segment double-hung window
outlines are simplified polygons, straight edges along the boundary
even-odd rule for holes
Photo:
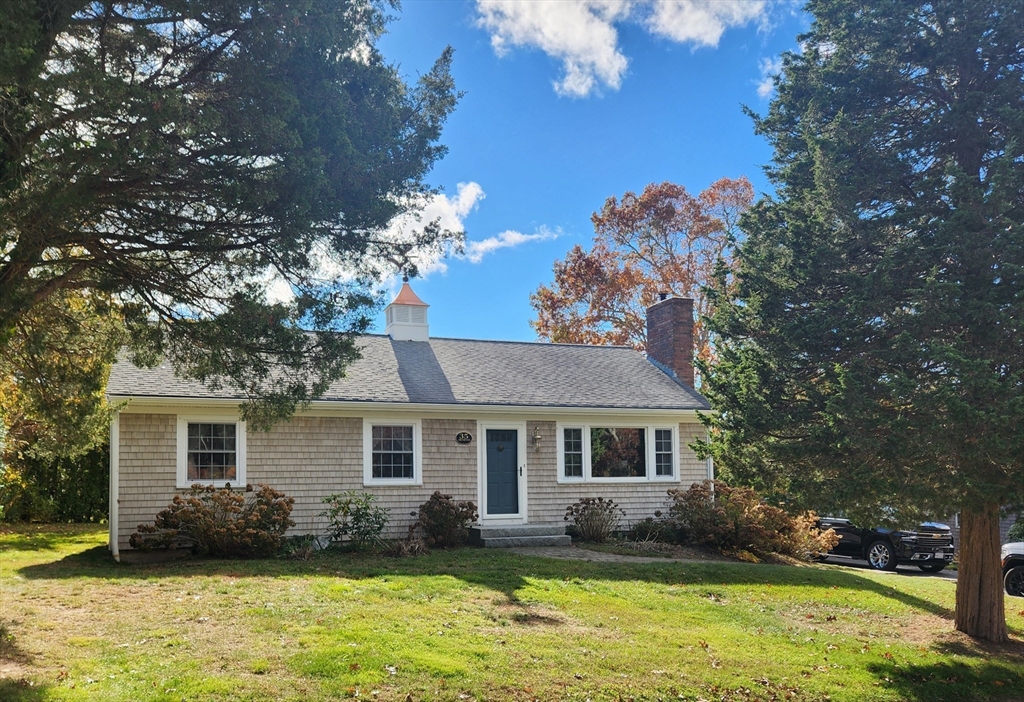
[[[678,430],[670,426],[633,426],[586,424],[575,425],[566,423],[557,426],[558,482],[639,482],[651,480],[676,480],[678,476]]]
[[[364,428],[363,435],[364,485],[422,485],[421,466],[421,441],[419,420],[386,420],[364,419]]]
[[[246,440],[245,423],[236,419],[216,417],[200,417],[178,416],[177,421],[177,487],[186,488],[196,484],[237,487],[245,485],[245,448]]]

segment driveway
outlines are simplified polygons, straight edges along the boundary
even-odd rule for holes
[[[945,579],[952,581],[956,581],[956,572],[947,568],[937,573],[928,573],[915,566],[904,566],[900,565],[894,573],[901,576],[918,577],[928,577]],[[831,556],[820,562],[835,565],[840,565],[867,570],[873,570],[867,561],[863,560]]]

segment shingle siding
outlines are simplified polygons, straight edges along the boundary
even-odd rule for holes
[[[128,539],[139,524],[152,523],[157,513],[169,504],[176,491],[176,415],[164,414],[123,414],[119,416],[120,449],[119,453],[118,538],[119,548],[128,548]]]
[[[436,490],[458,499],[478,502],[477,422],[470,419],[422,419],[422,486],[363,486],[362,418],[298,416],[265,432],[247,432],[246,481],[251,484],[266,483],[296,499],[292,514],[296,525],[289,534],[323,533],[326,521],[318,515],[323,509],[322,499],[330,494],[353,490],[373,493],[390,512],[389,537],[403,537],[415,517],[411,515]],[[562,524],[565,507],[583,496],[600,496],[613,499],[627,511],[627,521],[637,521],[665,505],[667,488],[685,487],[706,477],[706,466],[686,445],[704,432],[696,423],[680,423],[680,483],[615,483],[557,484],[556,422],[527,420],[528,433],[537,428],[545,439],[536,449],[527,441],[528,522]],[[119,548],[128,549],[128,539],[139,524],[148,523],[182,490],[176,490],[176,414],[141,414],[121,413],[120,420]],[[455,435],[467,431],[475,437],[471,444],[458,444]]]
[[[566,507],[584,497],[602,497],[613,500],[626,511],[625,525],[654,515],[655,510],[666,508],[668,497],[666,492],[670,489],[688,488],[692,483],[707,479],[707,467],[705,461],[699,460],[687,444],[704,435],[703,426],[695,423],[683,423],[679,425],[680,444],[679,448],[680,482],[602,483],[598,482],[576,483],[557,483],[557,448],[555,440],[556,422],[529,422],[527,426],[539,428],[542,435],[553,439],[543,442],[539,449],[529,448],[528,507],[528,519],[530,523],[563,523]]]

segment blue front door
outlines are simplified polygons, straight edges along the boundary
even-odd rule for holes
[[[486,465],[487,511],[488,516],[501,515],[514,515],[519,513],[518,484],[519,469],[517,452],[518,444],[518,430],[501,430],[487,429],[486,434]]]

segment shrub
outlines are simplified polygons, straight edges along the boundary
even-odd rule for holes
[[[1014,524],[1010,527],[1007,538],[1009,542],[1024,542],[1024,518],[1018,517]]]
[[[429,550],[425,541],[417,532],[422,528],[419,522],[414,522],[409,528],[407,536],[405,539],[394,540],[387,543],[383,550],[384,554],[393,557],[403,557],[416,556],[424,554]]]
[[[627,540],[633,542],[648,542],[673,543],[681,541],[678,528],[673,520],[661,518],[659,512],[655,518],[649,517],[632,524],[627,533]]]
[[[478,519],[477,506],[471,501],[453,501],[452,496],[435,491],[428,500],[419,507],[418,515],[412,512],[412,516],[418,516],[418,527],[422,530],[426,544],[431,547],[444,548],[455,547],[465,542],[468,537],[468,525]]]
[[[703,481],[692,486],[686,491],[668,490],[672,502],[669,513],[689,542],[713,548],[724,553],[740,555],[746,552],[760,558],[773,554],[787,555],[806,560],[825,553],[837,543],[838,539],[831,529],[823,532],[816,527],[817,516],[811,511],[794,518],[780,508],[768,504],[752,489],[744,487],[731,487],[719,481]]]
[[[144,551],[159,547],[174,548],[188,548],[197,555],[248,558],[273,555],[281,548],[285,531],[295,523],[289,518],[295,500],[263,484],[259,484],[256,492],[248,484],[244,493],[214,486],[193,486],[187,495],[175,495],[170,505],[159,513],[152,525],[140,525],[130,539],[130,546]]]
[[[572,529],[578,537],[584,541],[599,543],[606,541],[617,528],[620,518],[625,516],[625,511],[616,506],[613,500],[606,500],[602,497],[581,499],[566,508],[565,521],[570,521]]]
[[[381,537],[389,522],[389,510],[383,506],[375,505],[376,497],[369,493],[361,493],[353,490],[323,498],[322,502],[329,507],[318,515],[329,519],[328,533],[332,540],[341,542],[347,537],[356,548],[380,545]]]

